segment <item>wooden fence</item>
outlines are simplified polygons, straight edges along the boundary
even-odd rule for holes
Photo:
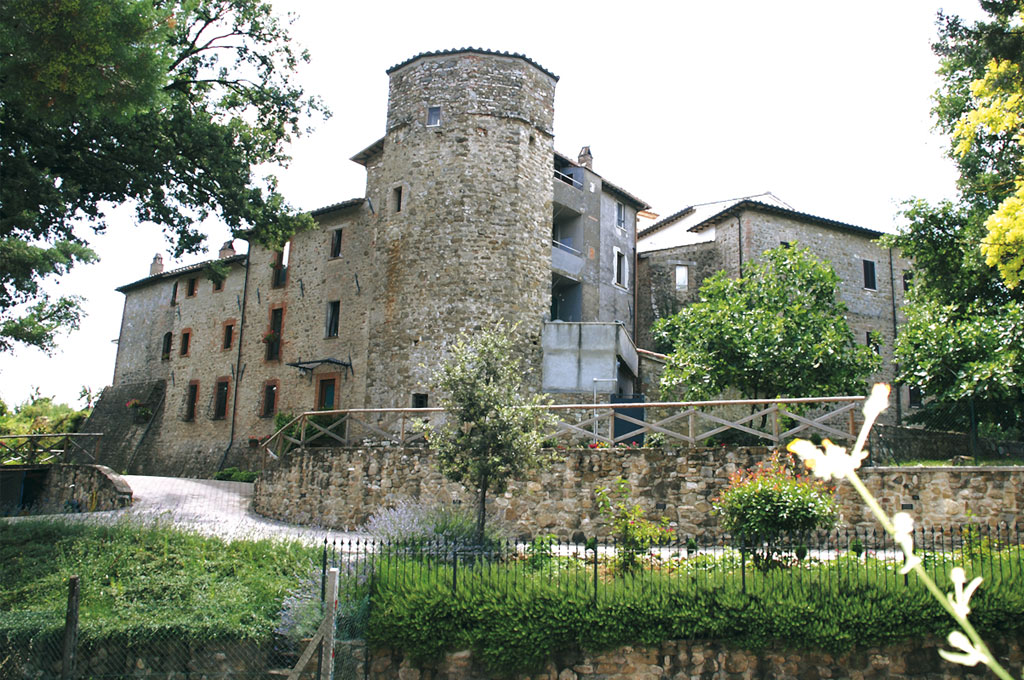
[[[777,446],[797,437],[821,436],[840,441],[855,439],[859,424],[857,407],[865,400],[863,396],[839,396],[823,398],[805,398],[601,404],[566,404],[541,407],[557,415],[557,425],[547,436],[552,445],[617,447],[657,443],[693,447],[711,444],[719,439],[741,443]],[[443,408],[384,408],[380,409],[348,409],[304,412],[261,443],[263,465],[298,448],[385,444],[400,445],[423,443],[425,426],[442,423],[446,415]]]
[[[66,463],[87,462],[96,463],[102,433],[55,433],[48,434],[8,435],[0,436],[0,465]]]

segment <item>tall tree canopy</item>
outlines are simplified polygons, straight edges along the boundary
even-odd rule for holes
[[[132,203],[139,221],[159,224],[172,242],[174,256],[202,250],[204,238],[196,224],[214,213],[235,232],[272,247],[279,246],[295,231],[313,224],[309,215],[295,213],[276,190],[275,178],[255,176],[256,165],[286,163],[285,144],[304,131],[305,120],[324,109],[295,82],[296,67],[308,57],[294,49],[286,26],[263,0],[6,0],[0,4],[0,352],[16,341],[52,350],[54,330],[77,324],[80,311],[74,295],[51,301],[39,288],[44,277],[62,274],[77,263],[95,260],[82,229],[105,230],[105,214],[113,204]]]
[[[657,322],[653,330],[660,347],[671,353],[661,383],[664,398],[708,399],[719,395],[728,388],[736,389],[746,398],[829,396],[863,393],[869,374],[876,370],[881,360],[871,348],[856,344],[845,316],[846,307],[836,296],[839,279],[830,266],[817,260],[807,249],[785,245],[765,252],[761,258],[747,266],[743,278],[732,279],[722,270],[703,282],[699,292],[699,301]]]
[[[1017,72],[1024,63],[1024,37],[1021,26],[1021,0],[981,2],[991,19],[969,25],[958,17],[939,14],[939,37],[932,49],[940,56],[942,84],[934,96],[936,127],[951,138],[950,156],[959,169],[958,199],[933,205],[916,199],[905,206],[906,227],[887,241],[916,262],[905,322],[896,343],[896,358],[901,370],[898,380],[920,387],[930,399],[911,419],[944,429],[968,427],[972,409],[981,421],[1008,428],[1019,426],[1024,412],[1024,326],[1024,286],[1018,285],[1024,243],[1013,233],[1024,221],[1011,215],[1024,175],[1020,119],[1010,112],[1024,94]]]

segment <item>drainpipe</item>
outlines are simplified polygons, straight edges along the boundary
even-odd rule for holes
[[[742,252],[743,244],[741,215],[737,214],[738,245],[738,278],[742,278],[743,256]]]
[[[236,426],[239,388],[242,376],[242,349],[244,336],[245,318],[247,306],[247,296],[248,290],[250,254],[252,245],[251,242],[243,264],[245,270],[239,327],[236,342],[236,360],[234,394],[232,401],[232,408],[229,441],[223,453],[218,467],[218,471],[222,470],[234,441]]]
[[[893,340],[893,351],[895,351],[895,347],[898,329],[897,322],[895,296],[895,283],[893,257],[893,252],[891,246],[888,250],[890,275],[890,284]],[[901,385],[895,379],[895,375],[899,374],[899,367],[894,354],[893,366],[894,372],[896,414],[896,424],[901,426],[902,420]]]
[[[634,256],[633,267],[633,310],[632,339],[635,346],[639,346],[639,339],[638,335],[639,321],[638,295],[639,287],[639,256],[636,238],[636,219],[634,216],[634,227],[632,237],[633,252]],[[642,389],[642,383],[640,379],[640,364],[638,359],[637,375],[634,376],[634,382],[633,393],[639,393]]]

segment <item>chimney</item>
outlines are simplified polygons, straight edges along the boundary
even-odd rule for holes
[[[592,171],[593,157],[589,146],[583,146],[578,157],[578,164]]]
[[[164,267],[162,255],[158,253],[154,257],[150,269],[150,276],[154,276],[163,272],[164,271]]]
[[[236,254],[235,250],[233,246],[233,240],[229,240],[222,245],[217,256],[221,259],[229,258]]]

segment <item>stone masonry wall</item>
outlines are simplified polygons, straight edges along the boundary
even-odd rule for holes
[[[636,449],[575,449],[564,451],[562,461],[522,482],[513,483],[507,493],[489,500],[489,510],[517,536],[553,533],[566,540],[579,535],[609,537],[609,529],[597,516],[593,489],[611,486],[621,475],[630,481],[634,495],[650,517],[667,516],[682,536],[718,531],[718,517],[710,513],[712,502],[736,470],[750,466],[769,455],[764,447],[716,448],[688,450]],[[260,514],[287,521],[341,528],[356,528],[375,511],[403,497],[439,502],[473,504],[473,493],[439,475],[432,454],[425,448],[376,447],[348,449],[315,449],[283,459],[262,474],[254,489],[253,509]],[[861,477],[890,515],[902,509],[912,513],[920,525],[931,526],[971,521],[989,524],[1015,523],[1024,509],[1024,469],[1011,467],[945,467],[937,468],[862,468]],[[838,497],[843,524],[850,527],[873,528],[878,526],[849,485],[838,486]]]
[[[948,647],[942,639],[928,638],[883,646],[857,648],[840,654],[779,648],[759,651],[745,650],[726,643],[713,641],[667,641],[655,646],[627,646],[599,653],[565,650],[538,674],[514,676],[519,680],[750,680],[765,678],[777,680],[820,680],[845,677],[851,680],[957,680],[977,677],[981,671],[945,662],[936,651]],[[373,680],[484,680],[494,677],[475,664],[470,650],[451,653],[434,664],[415,666],[399,652],[384,649],[370,651],[369,673],[363,676]],[[1014,677],[1020,675],[1024,657],[1022,640],[988,640],[989,647]]]
[[[106,466],[96,465],[53,464],[49,465],[8,466],[0,467],[0,475],[8,479],[15,477],[15,483],[0,485],[4,488],[16,489],[21,483],[19,479],[26,472],[45,475],[45,480],[37,491],[32,492],[35,496],[28,511],[34,514],[42,514],[66,512],[91,512],[113,510],[130,505],[132,501],[132,489],[122,477]],[[0,507],[17,505],[18,498],[0,498]]]

